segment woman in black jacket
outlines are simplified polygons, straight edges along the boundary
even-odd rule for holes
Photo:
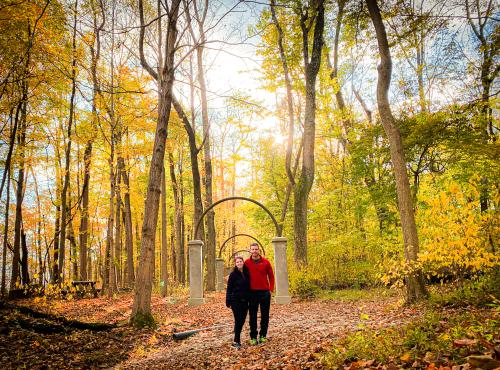
[[[226,306],[232,309],[234,318],[234,341],[232,346],[236,348],[241,348],[240,335],[245,322],[249,304],[248,301],[250,285],[248,270],[244,263],[244,259],[239,256],[235,256],[235,265],[234,269],[229,276],[226,294]]]

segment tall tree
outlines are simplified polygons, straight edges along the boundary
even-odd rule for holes
[[[203,150],[204,176],[203,180],[205,189],[205,205],[207,208],[213,203],[213,175],[210,128],[208,108],[208,104],[204,62],[204,51],[207,38],[205,27],[208,11],[208,0],[195,0],[184,6],[185,10],[188,26],[192,39],[195,45],[196,55],[196,69],[199,88],[201,107],[201,113],[203,133]],[[215,246],[216,242],[215,223],[215,214],[212,209],[206,214],[207,236],[205,242],[206,261],[207,279],[207,290],[215,290]],[[190,4],[192,7],[193,16],[191,13]]]
[[[389,141],[391,158],[396,182],[397,197],[404,242],[405,258],[410,267],[418,260],[419,242],[415,220],[410,186],[406,166],[403,143],[399,129],[393,116],[388,96],[392,72],[392,62],[390,49],[384,24],[382,20],[381,13],[376,0],[366,0],[370,16],[375,29],[381,62],[378,67],[377,96],[378,109],[383,126]],[[406,278],[406,286],[407,300],[411,302],[426,297],[427,295],[421,271],[417,270],[409,273]]]
[[[467,20],[478,43],[481,59],[479,67],[480,73],[479,79],[481,84],[480,111],[480,127],[483,143],[487,143],[491,141],[495,141],[498,136],[498,130],[494,129],[493,118],[493,110],[490,102],[491,96],[491,88],[500,71],[500,64],[497,63],[500,49],[500,27],[497,20],[493,21],[493,16],[498,9],[495,9],[495,2],[491,0],[484,1],[476,1],[472,4],[466,0],[465,5]],[[488,184],[489,180],[486,176],[482,176],[481,181],[481,196],[480,203],[482,212],[488,210],[489,197]]]
[[[167,11],[167,33],[165,41],[165,57],[160,59],[157,70],[153,69],[146,60],[144,45],[146,26],[145,22],[143,1],[139,0],[140,29],[139,42],[139,52],[142,65],[157,82],[159,91],[158,98],[158,115],[147,189],[142,230],[141,251],[139,262],[131,320],[137,325],[143,325],[154,320],[151,314],[151,297],[154,267],[154,250],[156,229],[158,218],[159,203],[161,191],[161,178],[163,171],[163,166],[168,123],[172,101],[172,91],[175,68],[174,60],[176,47],[177,33],[177,28],[180,0],[172,0]],[[162,17],[157,20],[161,22]]]
[[[292,169],[292,165],[295,125],[295,116],[293,94],[292,81],[286,56],[284,44],[285,40],[284,41],[285,36],[276,12],[276,4],[274,0],[271,0],[271,11],[273,23],[276,28],[278,35],[278,48],[284,76],[287,99],[288,127],[288,133],[285,160],[285,169],[288,180],[286,191],[279,222],[281,226],[285,220],[292,191],[292,190],[296,183],[295,178],[303,146],[303,142],[302,140]],[[235,242],[233,239],[233,246]]]
[[[20,120],[19,126],[17,150],[18,164],[18,173],[16,193],[16,207],[14,231],[13,257],[10,286],[10,290],[15,289],[17,284],[19,283],[20,273],[19,269],[21,257],[20,252],[22,233],[22,206],[24,194],[25,174],[26,139],[27,122],[28,88],[28,71],[30,60],[28,56],[26,63],[25,73],[21,81],[22,91],[22,99],[18,106],[18,112],[20,112],[20,118],[17,113],[15,118]]]
[[[58,258],[59,272],[60,276],[56,278],[59,283],[64,279],[64,273],[65,251],[67,226],[69,217],[71,218],[68,198],[70,177],[71,149],[72,143],[72,135],[74,119],[76,88],[76,76],[77,70],[76,66],[77,60],[76,37],[77,31],[78,9],[78,0],[74,2],[73,14],[72,53],[71,76],[71,92],[70,96],[68,120],[66,137],[67,139],[67,143],[65,149],[65,158],[64,177],[61,198],[61,231],[59,241],[59,253]]]
[[[91,131],[90,136],[87,141],[85,146],[83,159],[84,163],[84,171],[82,189],[81,211],[79,237],[80,252],[79,256],[80,272],[80,280],[87,280],[88,275],[87,270],[87,261],[91,251],[88,249],[89,229],[89,206],[90,174],[93,145],[95,138],[95,130],[98,126],[97,99],[99,87],[98,82],[97,72],[101,48],[101,40],[100,36],[105,24],[105,15],[102,0],[99,0],[99,6],[98,8],[95,0],[90,0],[90,6],[92,13],[92,29],[91,40],[89,44],[91,57],[90,74],[92,84]],[[101,18],[99,23],[98,19],[99,13]]]
[[[302,47],[305,77],[305,110],[303,136],[302,167],[297,181],[294,187],[294,259],[299,268],[307,265],[307,228],[308,198],[314,180],[315,168],[315,143],[316,121],[316,81],[320,66],[322,53],[325,10],[323,0],[313,1],[309,6],[300,7],[299,11],[302,34]],[[312,48],[310,47],[311,35],[312,29]]]

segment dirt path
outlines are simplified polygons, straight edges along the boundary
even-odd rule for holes
[[[116,365],[119,369],[149,369],[153,368],[174,369],[250,369],[281,368],[289,369],[304,368],[319,368],[321,354],[334,339],[347,332],[354,331],[361,325],[369,327],[381,327],[400,324],[415,319],[420,314],[412,309],[398,307],[393,298],[387,300],[351,302],[319,301],[303,302],[294,302],[288,306],[272,304],[268,343],[256,346],[248,346],[248,320],[242,334],[242,349],[236,350],[230,346],[232,339],[232,330],[231,326],[211,331],[202,332],[179,342],[171,340],[164,341],[158,345],[154,349]],[[165,333],[165,338],[170,337],[174,327],[178,331],[215,324],[232,324],[232,313],[223,305],[224,297],[220,293],[210,296],[207,304],[197,307],[187,307],[184,300],[166,309],[165,324],[159,328],[159,333]]]

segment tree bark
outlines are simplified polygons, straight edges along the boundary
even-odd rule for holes
[[[78,264],[77,251],[78,247],[76,241],[76,239],[74,233],[73,223],[71,218],[70,218],[68,226],[69,235],[68,236],[68,241],[69,239],[71,250],[70,248],[71,254],[71,276],[72,280],[78,280]]]
[[[404,242],[405,256],[407,262],[410,266],[418,261],[419,242],[415,220],[410,187],[405,161],[403,144],[400,132],[393,117],[388,97],[392,71],[392,61],[385,28],[378,5],[376,0],[366,0],[371,19],[375,29],[381,61],[378,67],[377,100],[379,112],[383,126],[389,140],[391,157],[396,183],[397,197]],[[406,276],[406,283],[407,301],[412,302],[427,296],[426,290],[421,272],[417,270]]]
[[[21,246],[22,250],[21,265],[21,277],[22,285],[26,286],[30,284],[29,270],[28,261],[29,255],[27,243],[25,230],[23,224],[21,227]]]

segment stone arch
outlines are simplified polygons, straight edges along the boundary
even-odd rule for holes
[[[260,247],[263,252],[264,256],[265,254],[265,252],[263,244],[256,238],[253,236],[249,234],[242,233],[238,233],[226,239],[221,245],[220,250],[219,248],[218,258],[221,258],[222,253],[227,243],[231,240],[235,238],[240,236],[244,236],[248,237],[252,239],[259,244]]]

